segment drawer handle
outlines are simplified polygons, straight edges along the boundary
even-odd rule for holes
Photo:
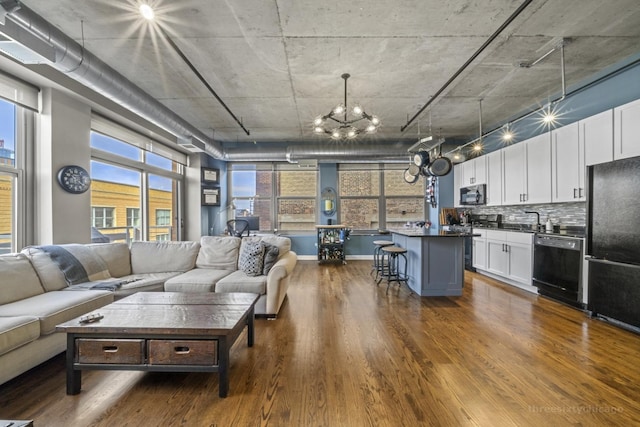
[[[185,346],[177,346],[179,347],[175,347],[174,350],[176,354],[187,354],[190,352],[190,348]]]
[[[103,346],[103,352],[108,353],[115,353],[118,351],[118,347],[116,346]]]

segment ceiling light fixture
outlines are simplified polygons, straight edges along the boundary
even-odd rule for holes
[[[509,123],[507,123],[504,131],[502,134],[502,140],[506,143],[508,144],[512,142],[514,137],[514,135],[512,131],[511,132]]]
[[[139,8],[141,14],[145,19],[150,21],[154,19],[155,15],[154,11],[150,5],[146,4],[141,4]]]
[[[548,127],[555,125],[557,118],[555,111],[551,109],[551,104],[549,104],[547,110],[543,110],[542,119],[543,124],[547,126]]]
[[[326,134],[330,135],[332,139],[338,140],[343,139],[353,139],[362,133],[375,133],[380,125],[379,117],[367,114],[362,106],[356,104],[351,110],[352,118],[349,118],[349,112],[347,100],[347,81],[351,74],[346,73],[341,76],[344,80],[344,103],[336,106],[327,114],[323,116],[318,116],[313,123],[313,131],[317,134]],[[343,113],[344,119],[339,118]],[[335,125],[335,127],[330,126]]]

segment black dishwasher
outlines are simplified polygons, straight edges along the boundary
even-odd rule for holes
[[[537,287],[539,294],[581,309],[585,308],[582,302],[582,283],[583,243],[581,238],[567,237],[556,235],[536,234],[534,241],[534,252],[533,285]]]

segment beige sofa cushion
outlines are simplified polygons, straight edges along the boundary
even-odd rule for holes
[[[197,268],[208,268],[233,271],[237,269],[237,263],[241,239],[233,236],[203,236],[200,241],[201,247],[196,262]]]
[[[34,247],[26,247],[20,252],[28,257],[41,280],[42,286],[46,291],[51,291],[60,290],[66,288],[68,285],[63,273],[54,262],[53,262],[48,254]]]
[[[200,246],[200,242],[180,241],[154,242],[146,242],[136,241],[131,243],[131,262],[132,274],[171,272],[184,272],[194,268]]]
[[[232,272],[229,270],[222,270],[207,268],[196,268],[166,281],[164,289],[167,292],[213,292],[218,281]]]
[[[261,237],[262,241],[278,247],[279,251],[279,259],[284,255],[291,250],[291,242],[290,238],[282,236],[272,235],[265,235]]]
[[[39,318],[28,316],[20,316],[18,317],[12,317],[0,318],[0,355],[4,354],[12,350],[37,339],[40,335]]]
[[[114,298],[113,293],[109,291],[90,291],[88,290],[75,292],[63,290],[64,291],[52,291],[8,304],[0,305],[0,317],[22,316],[26,314],[39,318],[41,335],[45,335],[54,332],[56,325],[80,316],[92,311],[112,302]]]
[[[110,274],[113,277],[123,277],[131,274],[131,264],[129,246],[125,243],[99,243],[97,244],[91,244],[87,245],[93,252],[100,256],[107,266]]]
[[[29,260],[24,254],[9,254],[0,256],[0,304],[4,304],[9,303],[40,294],[45,292],[40,282],[39,277]]]
[[[63,289],[68,285],[83,283],[87,281],[105,280],[111,277],[106,262],[86,245],[78,244],[63,244],[37,247],[27,247],[21,252],[29,257],[41,280],[43,287],[48,291],[59,290]]]
[[[240,270],[238,270],[223,278],[215,285],[215,292],[218,293],[243,292],[254,293],[261,295],[266,293],[267,276],[262,275],[258,276],[250,276]]]

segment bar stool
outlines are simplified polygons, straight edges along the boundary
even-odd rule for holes
[[[373,253],[373,262],[372,269],[370,273],[371,275],[375,270],[376,274],[375,279],[376,281],[383,270],[384,270],[385,266],[382,262],[381,248],[387,246],[393,245],[393,242],[388,240],[376,240],[372,242],[375,246]]]
[[[378,285],[385,277],[387,280],[387,286],[386,293],[388,293],[391,282],[397,282],[399,286],[403,282],[408,285],[407,267],[408,263],[406,255],[407,251],[406,249],[393,245],[388,245],[381,248],[382,255],[381,260],[383,267],[386,259],[386,264],[387,268],[381,270],[381,276],[377,283]],[[403,263],[399,262],[402,257]],[[403,268],[401,273],[401,267]]]

